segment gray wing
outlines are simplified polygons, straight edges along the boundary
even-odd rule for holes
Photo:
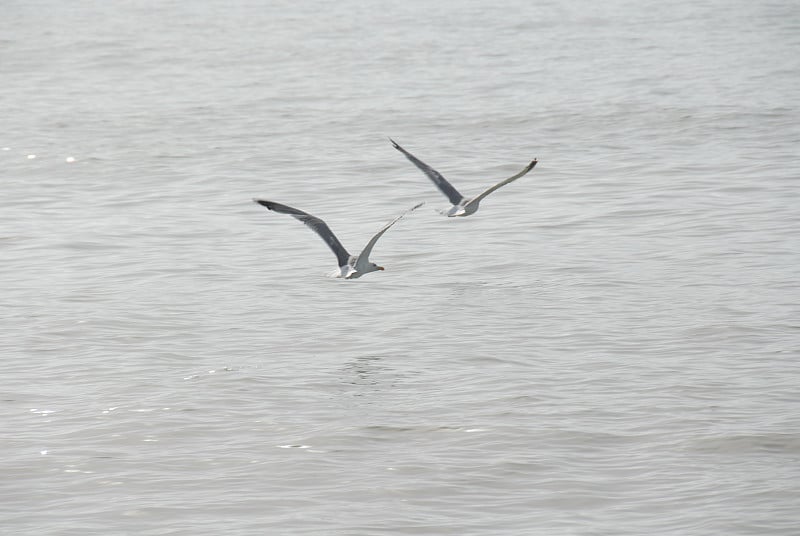
[[[272,211],[289,215],[299,220],[316,232],[326,243],[334,253],[336,255],[339,266],[344,266],[348,264],[350,255],[328,226],[323,220],[297,209],[284,205],[266,200],[254,199],[253,201],[263,206]]]
[[[380,229],[370,240],[359,255],[356,268],[359,269],[359,265],[362,266],[369,262],[369,256],[374,246],[378,240],[387,230],[404,217],[411,212],[425,204],[421,202],[406,211]]]
[[[499,188],[516,180],[523,176],[536,166],[538,160],[534,159],[520,172],[494,185],[468,201],[464,206],[479,202],[484,198]]]
[[[393,139],[389,138],[394,147],[406,156],[406,158],[427,175],[432,181],[448,198],[453,205],[459,205],[464,198],[440,173],[417,158],[398,144]]]

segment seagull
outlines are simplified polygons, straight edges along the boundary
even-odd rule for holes
[[[394,141],[389,138],[394,147],[402,153],[432,181],[450,201],[453,206],[441,213],[449,217],[464,216],[469,216],[477,211],[481,200],[499,188],[516,180],[528,173],[537,163],[537,159],[532,160],[522,171],[498,183],[472,198],[465,198],[437,171],[417,158]]]
[[[369,261],[369,256],[378,239],[392,226],[409,213],[423,205],[425,203],[419,203],[390,222],[380,229],[370,240],[359,255],[354,256],[349,254],[345,248],[323,220],[300,210],[271,201],[259,199],[253,199],[253,201],[275,212],[289,215],[304,223],[319,235],[336,255],[339,269],[331,274],[332,276],[347,279],[354,279],[371,272],[384,270],[383,267]]]

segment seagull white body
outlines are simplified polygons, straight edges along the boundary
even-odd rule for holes
[[[441,213],[449,217],[468,216],[478,211],[481,200],[499,188],[516,180],[528,173],[537,163],[537,159],[532,160],[522,171],[504,180],[485,190],[475,197],[466,198],[455,189],[440,173],[414,156],[390,138],[391,143],[399,151],[428,177],[450,201],[453,206]]]
[[[360,254],[354,256],[347,251],[325,222],[319,218],[294,208],[267,200],[256,199],[252,200],[272,211],[289,215],[299,220],[316,232],[326,243],[335,254],[340,268],[330,275],[346,279],[354,279],[371,272],[384,270],[384,268],[370,261],[369,256],[378,239],[392,226],[406,215],[424,204],[420,203],[405,212],[381,228],[369,241]]]

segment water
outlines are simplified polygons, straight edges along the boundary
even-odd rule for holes
[[[618,0],[598,6],[567,2],[359,3],[158,2],[64,3],[43,0],[5,5],[0,42],[2,129],[0,136],[0,247],[2,391],[1,526],[6,534],[250,535],[797,534],[800,530],[800,410],[798,146],[800,139],[800,12],[792,2],[681,2],[656,6]],[[356,251],[386,222],[420,200],[428,203],[384,235],[372,258],[387,269],[352,282],[326,278],[336,263],[322,242],[298,222],[250,203],[259,196],[296,206],[326,219],[348,248]],[[387,142],[390,135],[470,195],[540,158],[534,172],[495,193],[470,218],[446,219],[435,213],[447,200]]]

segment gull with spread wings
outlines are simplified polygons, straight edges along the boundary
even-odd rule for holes
[[[391,142],[396,149],[402,153],[433,182],[450,201],[453,207],[441,213],[449,217],[464,216],[471,215],[477,211],[481,200],[499,188],[516,180],[528,173],[537,163],[537,159],[532,160],[522,171],[498,183],[472,198],[466,198],[462,195],[437,171],[417,158],[390,138]]]
[[[300,210],[274,202],[260,199],[253,199],[253,201],[275,212],[289,215],[304,223],[319,235],[336,255],[339,267],[331,276],[349,279],[354,279],[371,272],[384,270],[384,268],[370,261],[369,256],[378,239],[392,226],[406,215],[424,204],[420,203],[400,215],[380,229],[369,241],[360,254],[353,257],[345,248],[323,220]]]

